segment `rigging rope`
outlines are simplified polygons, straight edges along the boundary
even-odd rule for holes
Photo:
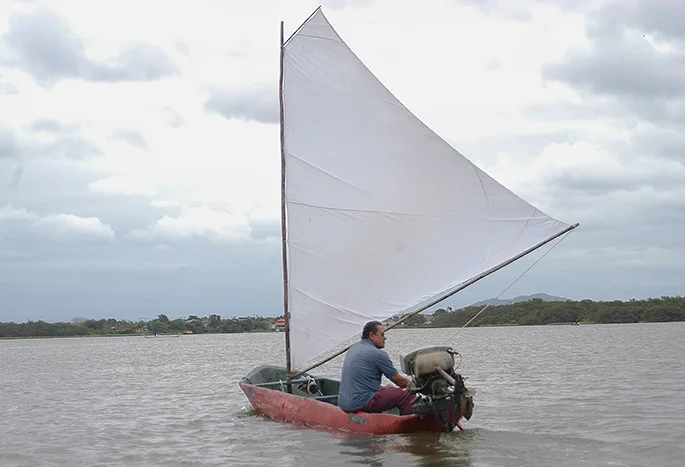
[[[543,254],[525,270],[512,282],[495,297],[493,298],[479,311],[468,321],[461,327],[458,328],[451,336],[446,339],[445,344],[452,340],[461,330],[467,326],[472,322],[496,300],[522,277],[531,269],[543,258],[550,252],[565,238],[569,235],[571,231],[562,236]]]

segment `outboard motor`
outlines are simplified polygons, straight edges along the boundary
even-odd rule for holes
[[[419,398],[415,406],[415,413],[421,415],[433,415],[443,431],[451,432],[461,416],[468,420],[472,416],[473,406],[473,393],[465,387],[463,377],[455,371],[455,355],[459,355],[453,348],[446,346],[435,346],[416,350],[406,355],[400,355],[401,370],[413,380],[407,389],[413,394],[417,394]]]

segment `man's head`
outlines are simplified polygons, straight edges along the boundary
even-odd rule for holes
[[[371,321],[366,323],[363,329],[362,334],[362,339],[367,339],[371,341],[377,348],[383,348],[385,344],[386,337],[385,337],[383,328],[380,322],[376,321]]]

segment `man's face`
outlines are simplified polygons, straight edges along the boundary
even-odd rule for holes
[[[376,328],[376,332],[371,332],[369,335],[369,340],[378,348],[384,348],[386,338],[384,334],[384,330],[382,326],[378,325]]]

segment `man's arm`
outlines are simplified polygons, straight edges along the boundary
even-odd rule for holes
[[[398,373],[397,374],[391,377],[390,379],[398,386],[402,388],[404,388],[410,383],[410,379]]]
[[[407,377],[401,375],[392,363],[388,355],[384,352],[380,352],[379,357],[377,360],[377,364],[384,375],[398,386],[404,388],[410,383],[410,379],[406,378]],[[381,388],[383,389],[388,389],[394,386],[387,385]]]

